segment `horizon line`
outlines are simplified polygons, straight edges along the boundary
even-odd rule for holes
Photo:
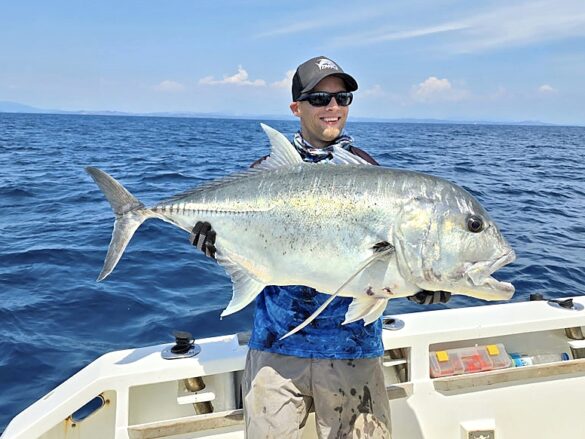
[[[11,101],[0,101],[0,113],[17,114],[77,115],[98,116],[154,117],[197,118],[256,120],[266,119],[273,120],[297,120],[293,115],[277,114],[238,114],[222,112],[167,111],[143,112],[134,112],[114,110],[73,110],[43,109]],[[351,116],[347,122],[397,123],[444,124],[480,125],[503,125],[528,126],[585,127],[585,124],[554,123],[537,120],[515,120],[511,121],[484,119],[444,119],[424,117],[410,117],[398,118],[367,116]],[[15,109],[2,109],[1,104],[15,105]]]

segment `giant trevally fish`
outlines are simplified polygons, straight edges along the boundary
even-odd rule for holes
[[[413,295],[422,290],[434,291],[442,290],[486,300],[503,300],[512,298],[514,285],[494,279],[492,273],[515,259],[515,254],[489,215],[474,197],[462,188],[444,179],[422,173],[368,165],[360,159],[340,148],[334,150],[334,164],[305,163],[287,139],[277,131],[262,124],[271,142],[272,153],[259,167],[208,183],[147,208],[111,176],[94,167],[86,168],[112,206],[116,217],[111,241],[99,280],[106,278],[115,267],[136,229],[148,218],[157,218],[190,232],[198,221],[209,221],[216,232],[216,258],[233,280],[233,296],[222,316],[237,312],[247,305],[268,285],[305,285],[332,296],[305,324],[309,322],[337,295],[354,298],[349,307],[344,324],[362,319],[367,325],[382,315],[389,299]]]

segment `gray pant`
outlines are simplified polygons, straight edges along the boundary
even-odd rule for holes
[[[289,356],[254,350],[250,350],[247,357],[243,381],[244,412],[247,439],[296,439],[301,437],[300,429],[306,421],[310,409],[314,406],[319,439],[357,438],[366,439],[386,439],[391,437],[390,410],[382,372],[381,358],[346,360],[312,359]]]

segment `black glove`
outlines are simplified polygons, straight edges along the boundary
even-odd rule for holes
[[[423,290],[411,296],[407,296],[408,300],[418,304],[423,304],[427,305],[429,304],[444,303],[448,302],[451,296],[451,292],[441,291],[429,291]]]
[[[211,224],[207,222],[197,222],[194,227],[189,237],[189,241],[200,250],[207,256],[215,260],[216,247],[215,249],[216,232],[212,228]]]

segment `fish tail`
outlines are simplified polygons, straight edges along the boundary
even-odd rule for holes
[[[87,171],[102,191],[107,199],[110,203],[115,215],[115,221],[112,236],[102,270],[97,279],[97,282],[103,280],[114,270],[130,240],[140,225],[146,220],[156,215],[112,177],[100,169],[93,167],[85,167]]]

